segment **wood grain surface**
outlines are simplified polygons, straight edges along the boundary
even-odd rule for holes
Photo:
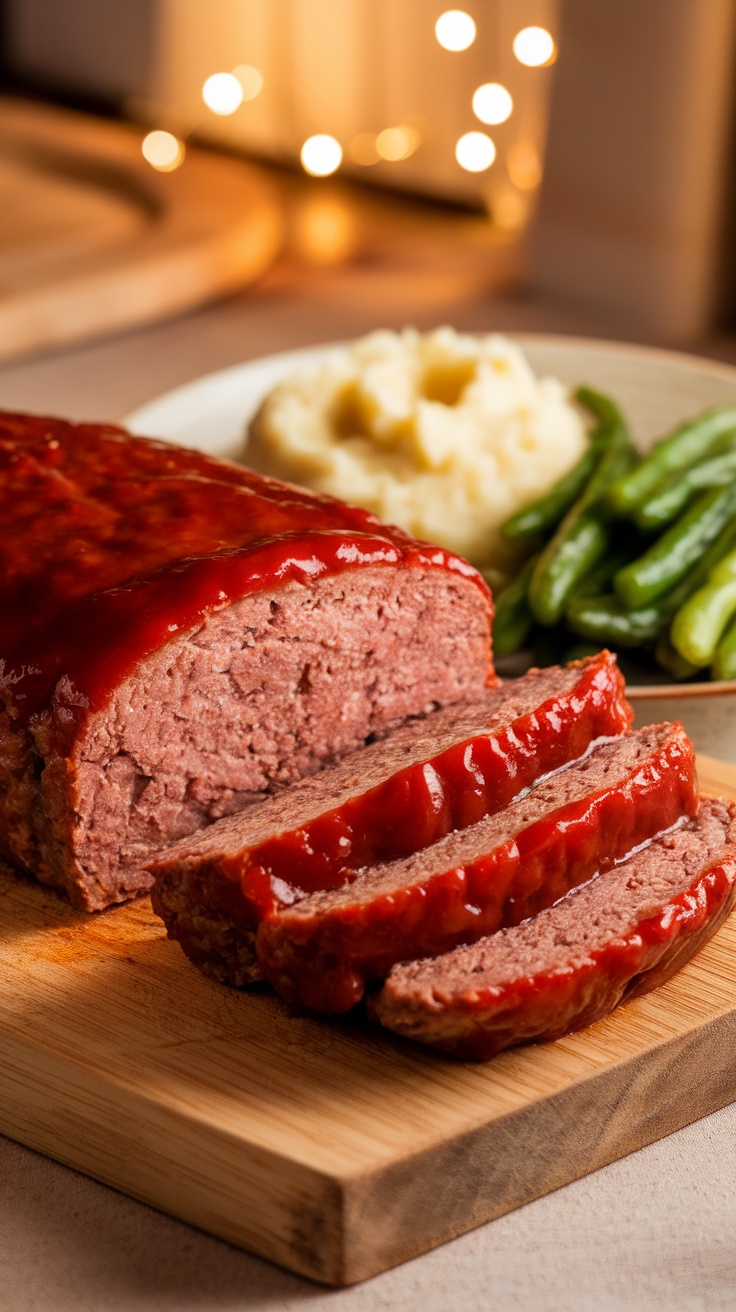
[[[281,204],[272,185],[260,169],[239,160],[190,147],[181,168],[169,173],[156,172],[142,159],[143,130],[42,105],[0,99],[0,360],[153,321],[181,311],[247,284],[271,266],[282,237]]]
[[[147,899],[91,917],[74,911],[54,894],[7,872],[1,876],[0,945],[0,1131],[172,1214],[307,1276],[332,1284],[352,1283],[399,1263],[655,1140],[736,1099],[736,918],[732,917],[701,954],[668,984],[587,1030],[549,1045],[519,1049],[480,1065],[454,1062],[373,1029],[360,1020],[289,1019],[266,989],[240,993],[207,981],[168,940]],[[705,788],[736,797],[736,769],[704,757],[700,772]]]

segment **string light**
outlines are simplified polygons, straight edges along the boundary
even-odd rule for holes
[[[232,70],[232,74],[240,84],[243,101],[250,101],[256,98],[262,89],[263,85],[263,76],[257,68],[248,64],[241,64]]]
[[[476,31],[476,26],[472,17],[466,12],[459,10],[450,10],[443,13],[437,20],[435,26],[435,32],[438,43],[447,51],[458,52],[466,49],[475,41]]]
[[[513,108],[513,100],[507,89],[499,83],[487,83],[477,88],[473,96],[472,104],[475,115],[484,123],[491,125],[497,125],[506,121],[511,115]]]
[[[483,132],[471,131],[460,137],[456,144],[455,153],[457,161],[462,168],[470,172],[482,172],[492,165],[496,156],[496,149],[492,140]]]
[[[185,154],[185,149],[183,143],[171,133],[163,130],[154,130],[146,135],[141,144],[141,149],[143,156],[150,165],[159,171],[166,172],[174,171],[182,164]]]
[[[379,156],[386,161],[397,162],[405,159],[415,152],[421,140],[420,134],[414,128],[407,126],[398,126],[384,129],[377,136],[375,142],[375,148]]]
[[[242,103],[244,96],[243,88],[236,74],[223,72],[214,74],[207,78],[202,89],[202,96],[205,103],[210,110],[219,116],[228,116],[234,113]]]
[[[302,147],[300,158],[305,171],[314,176],[324,177],[334,173],[338,168],[342,160],[342,149],[338,141],[330,135],[324,134],[316,134],[305,141]]]
[[[523,65],[531,67],[539,67],[553,62],[556,54],[554,41],[548,30],[538,26],[530,26],[518,32],[513,42],[513,50],[516,57]]]

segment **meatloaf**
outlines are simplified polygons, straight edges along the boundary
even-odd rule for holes
[[[442,706],[478,699],[495,680],[490,652],[491,597],[481,576],[458,556],[416,541],[361,511],[168,444],[131,437],[120,429],[7,414],[0,416],[0,672],[0,843],[2,856],[67,892],[77,907],[98,910],[150,886],[146,864],[152,854],[281,785],[299,780],[412,717]]]
[[[384,978],[395,963],[445,952],[535,914],[686,815],[697,812],[698,796],[694,751],[680,724],[649,727],[594,749],[584,760],[548,777],[502,811],[444,839],[414,856],[359,872],[350,884],[311,896],[266,918],[257,932],[257,954],[264,974],[290,1006],[330,1012],[347,1011],[361,999],[368,981]]]
[[[265,915],[314,891],[342,885],[351,870],[415,852],[501,808],[538,778],[585,754],[592,741],[626,732],[632,716],[615,659],[607,652],[564,669],[535,670],[520,679],[490,691],[482,701],[466,706],[447,708],[397,729],[390,738],[364,747],[340,763],[263,801],[160,854],[149,867],[157,876],[153,897],[154,907],[192,960],[216,978],[239,985],[260,977],[254,950],[254,930]]]
[[[696,818],[684,821],[637,853],[527,921],[436,958],[396,965],[370,1005],[371,1014],[389,1029],[464,1058],[485,1059],[514,1044],[556,1038],[603,1018],[619,1003],[659,986],[687,961],[717,929],[732,907],[736,885],[736,807],[715,799],[705,799]]]

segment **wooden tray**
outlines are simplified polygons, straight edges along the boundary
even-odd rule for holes
[[[241,161],[190,147],[182,166],[173,173],[158,173],[141,156],[142,130],[39,105],[0,99],[0,360],[64,344],[92,335],[120,330],[179,312],[250,282],[269,267],[279,248],[282,230],[281,203],[263,171]]]
[[[73,911],[51,892],[5,874],[0,919],[0,1131],[191,1223],[313,1278],[335,1284],[358,1281],[428,1249],[651,1142],[736,1099],[736,918],[671,982],[582,1033],[540,1047],[516,1050],[483,1065],[455,1063],[352,1021],[289,1020],[267,992],[236,992],[206,981],[165,938],[147,900],[91,918]],[[701,757],[703,788],[736,796],[736,768]]]

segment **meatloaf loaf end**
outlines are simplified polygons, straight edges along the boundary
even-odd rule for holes
[[[5,414],[0,417],[0,565],[0,842],[3,857],[66,891],[76,905],[92,911],[123,900],[151,885],[146,866],[152,854],[283,784],[298,780],[400,724],[441,706],[475,700],[495,681],[490,648],[491,598],[478,571],[451,554],[415,541],[366,513],[168,444],[134,438],[117,429]]]
[[[592,751],[585,759],[543,780],[500,813],[446,837],[417,855],[357,873],[350,885],[313,895],[268,917],[257,930],[257,955],[264,974],[290,1006],[330,1012],[347,1011],[361,999],[367,982],[384,978],[395,963],[442,953],[534,915],[683,817],[697,812],[698,790],[693,747],[680,725],[647,727]]]
[[[603,1018],[619,1003],[653,989],[671,977],[715,932],[732,908],[736,889],[736,806],[717,799],[704,799],[697,817],[664,834],[627,861],[602,874],[530,920],[432,960],[420,960],[395,966],[381,990],[368,1002],[371,1015],[393,1031],[463,1058],[487,1059],[513,1044],[555,1039]]]
[[[539,777],[583,755],[593,741],[625,733],[632,716],[615,659],[606,651],[583,663],[531,672],[520,679],[492,690],[477,704],[444,709],[397,729],[389,739],[368,745],[335,766],[210,827],[158,856],[149,867],[158,876],[153,892],[153,905],[190,958],[216,978],[239,985],[260,977],[254,953],[254,930],[262,918],[282,906],[292,904],[315,890],[343,885],[349,871],[421,850],[453,830],[461,829],[502,808]]]

